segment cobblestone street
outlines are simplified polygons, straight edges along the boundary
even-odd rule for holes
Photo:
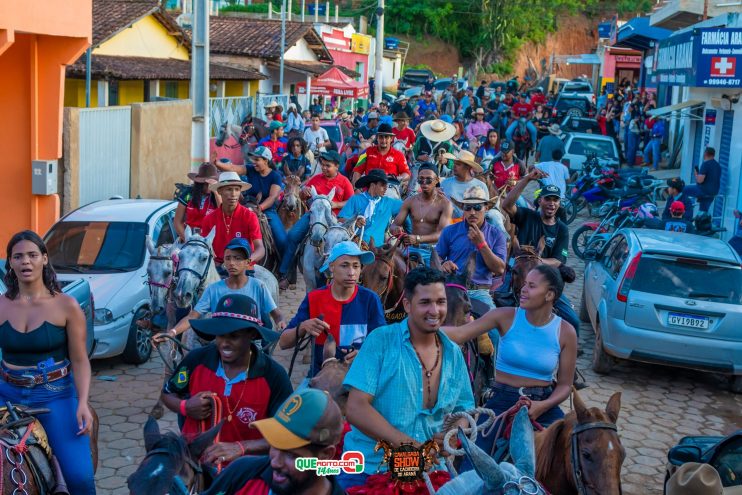
[[[589,325],[583,324],[580,333],[580,346],[585,352],[578,360],[578,366],[589,386],[579,393],[589,406],[603,407],[614,392],[622,391],[621,408],[618,422],[619,434],[626,451],[626,459],[623,466],[623,492],[627,495],[661,495],[667,451],[684,435],[716,435],[727,434],[742,427],[742,397],[728,392],[726,377],[683,369],[624,362],[617,365],[609,376],[596,375],[590,368],[594,335]],[[155,352],[151,361],[138,367],[123,364],[117,360],[94,361],[91,400],[99,415],[101,423],[99,444],[100,460],[96,478],[99,494],[127,494],[126,479],[134,470],[144,455],[142,427],[158,396],[163,378],[162,363]],[[303,285],[281,295],[280,308],[287,319],[293,315],[304,294]],[[567,288],[567,294],[578,309],[581,297],[583,264],[573,255],[570,259],[578,274],[577,281]],[[308,367],[299,356],[292,377],[294,385],[298,384]],[[168,412],[160,422],[161,429],[175,429],[175,414]],[[277,350],[274,357],[288,369],[291,352]],[[570,230],[576,229],[584,219],[579,216]],[[104,381],[101,377],[115,377],[115,381]],[[569,411],[570,403],[564,403],[562,408]]]

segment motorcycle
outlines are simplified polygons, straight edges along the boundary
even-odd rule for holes
[[[592,250],[598,251],[602,249],[616,231],[625,227],[639,227],[643,225],[644,220],[640,214],[640,209],[637,207],[624,207],[620,206],[620,200],[619,199],[608,201],[601,207],[600,215],[604,217],[601,222],[587,222],[577,229],[574,233],[572,239],[572,247],[575,254],[581,259],[585,259],[585,251]]]

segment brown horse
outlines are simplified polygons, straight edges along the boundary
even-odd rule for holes
[[[512,293],[515,298],[516,306],[518,303],[519,297],[527,275],[532,269],[542,263],[541,255],[545,246],[545,238],[541,237],[536,247],[526,245],[521,247],[516,240],[513,246],[511,257],[515,260],[511,269],[512,275],[511,283]]]
[[[587,408],[576,390],[572,390],[574,410],[535,436],[537,465],[536,470],[536,479],[540,480],[552,495],[621,495],[620,471],[626,454],[616,430],[616,422],[619,414],[621,393],[617,392],[611,396],[604,411],[595,407]]]
[[[288,231],[307,210],[306,206],[300,197],[301,179],[293,174],[284,179],[285,187],[282,199],[279,204],[277,212],[285,229]]]
[[[248,196],[244,201],[244,205],[252,210],[256,215],[258,219],[262,236],[262,240],[265,248],[265,257],[259,264],[271,272],[277,273],[280,265],[280,252],[274,238],[267,218],[265,214],[259,207],[260,198],[254,199]]]
[[[160,433],[159,426],[154,417],[150,416],[144,427],[144,437],[146,454],[137,470],[128,477],[127,484],[131,495],[164,495],[168,493],[199,493],[207,488],[204,469],[199,460],[206,448],[211,445],[221,429],[222,423],[197,436],[190,442],[174,432]]]
[[[362,285],[378,294],[382,301],[384,309],[387,315],[401,308],[404,289],[404,281],[407,271],[407,264],[396,244],[376,248],[372,240],[368,248],[375,254],[375,261],[362,269],[361,280]]]
[[[30,495],[45,493],[66,493],[67,489],[61,476],[61,471],[49,444],[46,432],[35,416],[48,413],[49,409],[32,409],[14,405],[11,413],[5,406],[0,409],[0,476],[0,487],[5,487],[0,494],[23,493]],[[99,426],[99,419],[94,409],[90,406],[93,422],[90,434],[90,445],[94,474],[97,470],[98,460],[98,450],[97,446]],[[17,468],[21,474],[12,474]],[[21,487],[19,482],[24,480],[25,484]],[[33,464],[34,468],[29,468],[29,464]],[[71,461],[65,458],[66,463]]]
[[[309,387],[327,392],[339,406],[344,417],[346,410],[346,406],[349,393],[343,386],[343,382],[351,365],[344,360],[335,358],[337,345],[333,337],[328,332],[326,340],[323,346],[323,361],[321,369],[309,382]]]

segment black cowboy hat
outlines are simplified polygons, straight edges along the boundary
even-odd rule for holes
[[[357,189],[368,187],[371,183],[382,182],[388,184],[389,180],[386,173],[381,169],[371,169],[368,173],[357,180],[356,185]]]
[[[275,342],[281,336],[276,332],[264,327],[260,315],[260,310],[256,302],[251,298],[245,295],[235,293],[226,295],[221,298],[210,318],[189,320],[190,325],[199,337],[205,340],[213,340],[215,336],[225,335],[243,329],[256,329],[264,341]]]
[[[381,135],[394,136],[394,134],[390,125],[385,123],[383,123],[378,126],[376,134]]]

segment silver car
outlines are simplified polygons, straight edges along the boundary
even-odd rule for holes
[[[623,229],[618,231],[600,251],[588,251],[580,316],[582,321],[591,323],[596,335],[592,366],[597,373],[609,373],[616,358],[664,364],[731,375],[732,391],[742,394],[742,270],[739,257],[728,244],[718,239],[649,229]]]
[[[176,205],[174,201],[113,199],[91,203],[72,212],[56,222],[45,237],[51,261],[61,281],[73,280],[83,277],[89,282],[95,303],[94,320],[94,331],[97,344],[92,358],[105,358],[121,355],[126,362],[138,364],[148,361],[152,349],[148,331],[139,328],[134,322],[143,317],[149,308],[149,294],[146,269],[149,257],[145,245],[145,236],[150,235],[157,246],[175,241],[173,221]]]

